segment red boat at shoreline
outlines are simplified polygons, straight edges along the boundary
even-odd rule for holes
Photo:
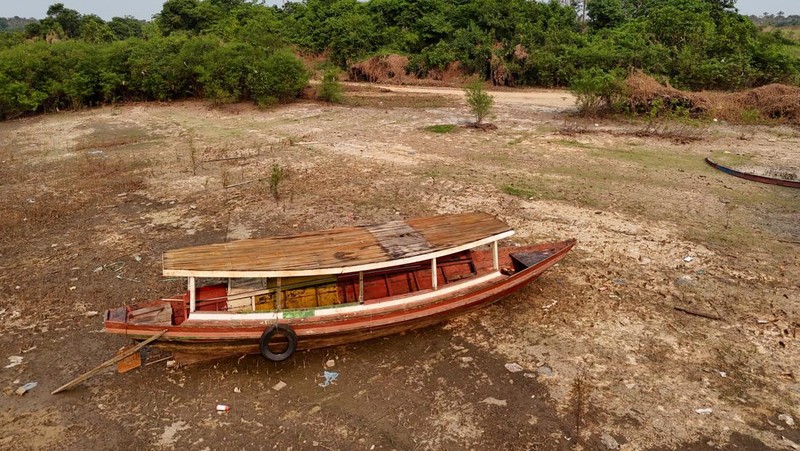
[[[182,363],[239,354],[258,353],[270,361],[283,361],[299,350],[346,344],[428,326],[489,304],[524,287],[566,256],[576,240],[525,246],[502,245],[498,243],[515,233],[506,224],[487,214],[469,213],[395,221],[378,225],[354,227],[282,237],[244,240],[168,251],[163,256],[163,275],[187,278],[188,290],[179,296],[110,309],[105,314],[104,331],[143,341],[166,330],[152,345],[169,351]],[[197,280],[207,281],[201,287]]]

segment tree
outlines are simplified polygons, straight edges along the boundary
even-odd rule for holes
[[[468,85],[464,89],[467,103],[471,112],[476,118],[475,125],[480,126],[484,118],[488,116],[493,106],[494,102],[493,97],[484,90],[482,82],[478,80]]]
[[[621,0],[591,0],[587,7],[589,16],[591,20],[591,27],[595,29],[612,28],[617,26],[625,20],[625,15]]]

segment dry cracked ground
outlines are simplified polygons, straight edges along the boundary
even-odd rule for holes
[[[570,114],[574,99],[560,91],[498,91],[492,132],[461,127],[470,117],[458,90],[349,85],[345,105],[299,102],[264,111],[242,104],[217,109],[202,103],[134,104],[34,117],[0,124],[0,383],[0,449],[544,449],[798,449],[800,442],[800,261],[800,191],[732,178],[705,165],[705,156],[736,166],[797,170],[800,160],[800,131],[778,126],[734,126],[718,122],[695,124],[583,119]],[[107,372],[66,393],[53,396],[51,390],[110,357],[126,340],[101,334],[101,316],[105,308],[177,292],[181,283],[160,276],[160,254],[171,248],[467,210],[493,213],[516,228],[518,244],[577,237],[578,245],[564,261],[527,288],[490,307],[431,328],[364,343],[299,353],[281,365],[250,356],[169,369],[163,361],[123,374]],[[340,377],[328,387],[320,386],[329,359]],[[276,166],[285,174],[274,197],[269,178]],[[22,384],[39,383],[23,397],[14,393]],[[229,404],[229,413],[217,414],[215,404]]]

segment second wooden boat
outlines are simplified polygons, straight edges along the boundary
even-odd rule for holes
[[[794,188],[800,188],[800,180],[790,180],[782,178],[763,176],[735,170],[724,166],[714,162],[711,159],[707,158],[705,160],[707,164],[727,174],[752,181],[768,184]]]
[[[575,244],[575,240],[525,246],[502,245],[498,242],[514,234],[512,228],[493,217],[480,212],[396,221],[378,225],[346,228],[291,236],[244,240],[169,251],[163,255],[163,275],[188,278],[188,291],[174,297],[111,309],[105,313],[105,331],[141,340],[167,330],[153,345],[169,350],[177,358],[185,362],[241,353],[259,353],[272,362],[284,360],[298,350],[345,344],[428,326],[489,304],[525,286],[562,259]]]

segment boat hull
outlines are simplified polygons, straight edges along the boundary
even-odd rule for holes
[[[800,188],[800,181],[782,179],[757,175],[734,170],[714,162],[707,157],[705,160],[707,164],[727,174],[744,179],[761,183],[794,188]]]
[[[427,297],[420,301],[377,304],[365,310],[342,308],[348,312],[337,314],[333,308],[331,314],[302,318],[248,319],[248,314],[234,314],[237,320],[203,320],[201,315],[196,315],[178,326],[138,325],[106,321],[106,332],[124,334],[136,340],[143,340],[164,329],[168,332],[153,345],[172,352],[176,359],[186,363],[229,355],[255,354],[260,352],[259,341],[263,332],[277,322],[291,327],[297,335],[297,349],[302,350],[347,344],[400,333],[433,325],[486,306],[524,287],[562,259],[575,244],[573,240],[524,248],[534,254],[546,249],[548,256],[511,275],[497,273],[489,274],[462,288],[454,287],[439,296],[435,290],[421,297]],[[282,338],[278,337],[273,344],[279,346]]]

